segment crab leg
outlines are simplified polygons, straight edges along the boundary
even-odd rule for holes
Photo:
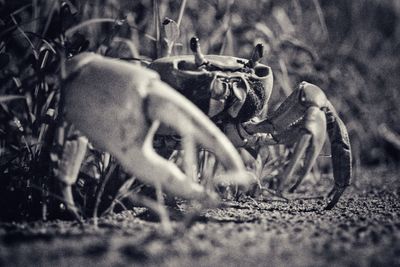
[[[282,175],[282,179],[280,181],[280,187],[279,191],[281,191],[282,186],[286,180],[290,180],[294,173],[296,169],[296,167],[300,165],[301,157],[305,154],[307,149],[310,145],[310,143],[312,139],[312,135],[307,133],[304,133],[300,138],[296,145],[294,150],[293,157],[290,161],[289,164]],[[304,178],[304,174],[307,174],[306,169],[308,170],[308,168],[304,168],[303,175],[298,178],[296,182],[289,190],[289,192],[294,192],[294,191]]]
[[[294,192],[295,190],[305,177],[311,170],[316,160],[318,155],[322,148],[326,137],[326,119],[325,115],[323,111],[316,107],[310,107],[307,111],[304,120],[304,124],[301,132],[305,131],[304,132],[299,140],[296,145],[291,163],[293,162],[292,166],[287,167],[286,171],[289,174],[283,173],[283,178],[290,179],[296,166],[294,165],[299,165],[298,163],[303,155],[305,155],[304,164],[301,170],[301,173],[296,182],[289,190],[289,192]]]
[[[326,113],[328,122],[327,125],[328,134],[331,141],[331,145],[332,161],[334,167],[333,170],[335,181],[334,187],[328,195],[331,200],[327,205],[326,209],[332,209],[336,204],[340,198],[347,186],[350,185],[350,181],[352,174],[352,156],[351,151],[350,142],[346,128],[342,120],[340,119],[331,103],[328,103],[328,108]]]
[[[250,134],[262,132],[270,132],[277,144],[291,144],[296,143],[292,159],[285,171],[283,175],[283,179],[280,186],[282,186],[284,181],[291,178],[297,168],[300,164],[300,158],[304,156],[304,165],[301,170],[299,177],[295,184],[290,188],[289,192],[293,192],[310,171],[315,162],[318,155],[322,148],[327,132],[330,138],[334,178],[335,183],[334,187],[327,197],[331,199],[325,209],[330,209],[334,207],[347,186],[349,185],[351,177],[351,153],[350,144],[346,128],[344,124],[338,116],[334,108],[320,88],[314,85],[304,82],[302,82],[299,86],[280,106],[268,119],[254,124],[249,124],[243,125],[244,129]]]

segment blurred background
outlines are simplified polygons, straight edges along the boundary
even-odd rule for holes
[[[188,42],[193,35],[199,37],[203,52],[209,54],[221,54],[249,58],[256,43],[264,43],[265,55],[261,62],[272,67],[275,79],[271,105],[272,110],[303,80],[313,83],[323,88],[348,128],[354,155],[355,168],[383,166],[397,167],[400,157],[400,102],[399,88],[400,80],[400,2],[395,0],[358,0],[350,1],[292,0],[288,1],[258,0],[244,1],[224,0],[188,1],[168,0],[87,0],[46,1],[40,0],[0,1],[0,172],[4,176],[8,194],[16,202],[26,199],[25,208],[34,200],[45,201],[46,196],[12,191],[18,188],[32,187],[29,181],[41,180],[34,185],[48,184],[51,152],[54,138],[51,130],[58,112],[60,95],[60,62],[66,57],[86,50],[95,51],[104,55],[140,61],[144,65],[161,56],[158,46],[160,42],[158,22],[170,17],[174,27],[166,28],[167,34],[174,43],[171,53],[177,55],[190,53]],[[37,188],[31,192],[43,192],[43,188]],[[102,168],[95,164],[86,168]],[[102,158],[100,154],[94,153],[93,157]],[[85,175],[96,176],[87,170]]]

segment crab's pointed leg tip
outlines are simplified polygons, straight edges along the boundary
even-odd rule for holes
[[[288,193],[295,193],[293,192],[297,189],[298,185],[297,183],[291,187],[288,191]]]
[[[347,187],[343,187],[335,186],[333,190],[328,194],[328,199],[331,198],[331,199],[325,208],[325,210],[330,210],[334,208],[338,202],[346,188]]]
[[[323,209],[326,210],[332,210],[336,204],[336,203],[332,201],[328,203],[328,205]]]

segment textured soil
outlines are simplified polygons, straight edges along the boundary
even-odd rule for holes
[[[347,190],[337,207],[330,211],[324,211],[322,200],[312,199],[301,199],[293,200],[288,203],[268,200],[260,201],[249,200],[240,202],[229,202],[222,208],[208,210],[203,217],[195,222],[186,230],[181,221],[173,221],[174,234],[170,236],[163,235],[159,223],[147,220],[143,209],[128,211],[100,219],[97,230],[89,221],[82,227],[74,222],[56,222],[20,224],[0,224],[0,266],[111,266],[141,265],[160,266],[219,266],[223,265],[238,266],[394,266],[400,266],[400,187],[399,178],[396,172],[382,169],[361,172],[357,175],[354,186]],[[306,193],[312,194],[310,187]]]

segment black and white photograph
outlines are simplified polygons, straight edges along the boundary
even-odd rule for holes
[[[396,0],[102,0],[0,0],[0,266],[97,266],[300,266],[400,266],[400,1]]]

